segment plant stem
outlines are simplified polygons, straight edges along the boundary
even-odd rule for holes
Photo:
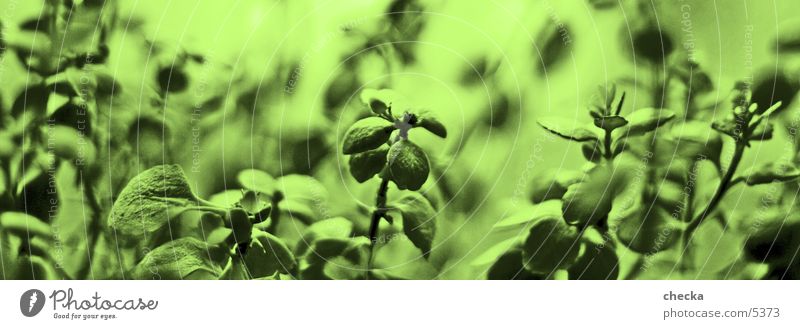
[[[389,180],[387,178],[383,178],[382,180],[376,196],[376,207],[373,211],[370,224],[368,236],[370,241],[366,272],[366,278],[369,279],[372,268],[373,255],[380,221],[386,214],[386,204]]]
[[[718,187],[709,203],[702,212],[699,213],[687,226],[684,232],[683,237],[684,249],[690,241],[692,234],[699,226],[715,209],[731,185],[731,182],[741,160],[746,146],[746,142],[741,142],[737,141],[733,157],[727,170],[722,178]]]
[[[604,149],[605,147],[604,156],[605,158],[610,161],[613,157],[611,146],[612,140],[611,131],[605,130],[604,139]]]

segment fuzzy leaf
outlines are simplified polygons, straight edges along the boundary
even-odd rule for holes
[[[397,207],[402,214],[403,220],[403,228],[404,232],[414,245],[422,251],[424,258],[429,257],[436,230],[436,225],[435,221],[436,211],[427,199],[421,195],[416,195],[408,195],[399,200]]]
[[[387,142],[394,128],[392,124],[383,119],[375,117],[369,117],[355,122],[344,135],[343,154],[353,154],[363,152],[377,148]]]
[[[349,169],[352,176],[360,183],[362,183],[370,179],[382,171],[386,164],[389,147],[384,145],[376,149],[357,154],[351,156],[349,162]]]
[[[134,177],[121,192],[111,210],[109,219],[111,228],[122,234],[132,236],[139,236],[154,232],[160,229],[174,216],[180,213],[184,208],[185,204],[196,199],[182,169],[177,165],[160,165],[147,170]]]
[[[594,140],[598,140],[599,138],[597,133],[590,128],[591,126],[580,124],[572,120],[559,117],[546,117],[538,120],[538,124],[548,131],[561,137],[571,140],[580,142]]]
[[[188,237],[171,241],[150,251],[134,269],[131,276],[135,279],[159,279],[176,280],[193,278],[204,279],[218,278],[222,271],[220,263],[224,262],[227,256],[224,249],[209,245],[197,239]]]
[[[412,142],[406,140],[402,140],[392,145],[387,155],[388,159],[388,164],[385,173],[401,190],[416,190],[420,189],[427,179],[430,171],[430,166],[427,156],[421,148]]]

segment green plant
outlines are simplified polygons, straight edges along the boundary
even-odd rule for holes
[[[383,218],[392,223],[392,217],[387,213],[394,208],[387,207],[387,195],[390,182],[394,182],[399,190],[420,190],[430,174],[430,165],[428,157],[424,151],[409,139],[409,131],[414,128],[422,128],[442,138],[447,136],[446,127],[428,112],[404,109],[402,114],[394,115],[392,106],[396,93],[390,90],[364,90],[361,95],[361,100],[372,112],[373,116],[362,119],[354,123],[344,134],[342,152],[349,156],[350,174],[358,181],[362,183],[377,175],[382,179],[376,195],[375,207],[372,211],[368,234],[370,242],[367,271],[371,270],[371,262],[378,234],[379,223]],[[425,197],[417,196],[404,199],[397,208],[402,213],[404,232],[421,251],[425,257],[429,255],[436,228],[434,220],[435,211]]]

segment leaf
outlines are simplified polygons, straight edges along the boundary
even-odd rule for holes
[[[539,279],[544,279],[544,276],[529,272],[523,265],[523,251],[520,249],[511,249],[497,258],[495,263],[490,268],[487,273],[487,280],[516,280]]]
[[[628,121],[623,117],[616,115],[611,115],[607,116],[602,116],[594,119],[594,125],[599,128],[603,129],[607,131],[612,131],[616,129],[624,126],[628,124]]]
[[[471,265],[478,267],[484,267],[497,262],[499,257],[516,248],[521,244],[521,240],[518,236],[514,236],[514,237],[507,239],[495,244],[487,249],[481,254],[471,261]],[[521,261],[520,264],[521,267]]]
[[[593,225],[606,216],[611,209],[613,200],[616,194],[620,179],[614,179],[611,169],[603,165],[598,165],[589,172],[583,179],[583,181],[570,185],[562,198],[562,209],[563,217],[568,224],[584,227]]]
[[[628,121],[628,125],[623,129],[615,131],[614,139],[640,136],[652,131],[672,120],[675,116],[674,112],[664,109],[645,108],[636,110],[624,117]]]
[[[572,48],[572,43],[570,29],[568,26],[560,22],[551,21],[554,23],[546,25],[539,35],[545,39],[542,48],[535,48],[535,55],[541,60],[537,61],[537,69],[540,74],[546,74],[548,70],[552,70],[556,65],[564,61],[564,59],[569,58],[569,52]]]
[[[754,130],[750,135],[748,141],[766,141],[772,139],[774,130],[772,123],[760,123]]]
[[[132,236],[140,236],[155,232],[164,226],[174,216],[184,210],[185,205],[196,200],[183,171],[178,165],[160,165],[149,169],[134,177],[121,192],[111,209],[109,220],[110,227],[120,234]]]
[[[369,107],[373,113],[381,115],[388,114],[388,108],[398,96],[395,91],[388,89],[383,89],[379,90],[373,89],[364,89],[360,95],[361,102]]]
[[[626,208],[619,209],[615,208],[611,215],[608,217],[618,219],[618,223],[612,224],[617,226],[617,236],[622,244],[634,251],[641,254],[654,254],[667,249],[676,243],[682,231],[680,227],[680,223],[672,217],[670,212],[661,207],[642,200],[635,203]]]
[[[295,219],[307,225],[310,225],[318,220],[319,218],[317,214],[309,203],[308,203],[303,199],[286,199],[280,203],[278,207],[281,212],[281,218],[290,218]]]
[[[243,258],[245,264],[250,274],[254,278],[260,278],[274,275],[277,272],[287,274],[296,266],[295,257],[287,245],[279,238],[269,233],[257,230],[253,230],[251,239]]]
[[[746,175],[746,183],[751,186],[755,185],[771,183],[775,181],[784,182],[792,181],[800,177],[800,169],[790,163],[783,163],[769,162],[763,164],[756,168],[751,169]]]
[[[226,215],[226,222],[230,223],[231,231],[232,229],[233,236],[237,244],[242,243],[248,242],[251,236],[252,223],[248,217],[248,214],[242,209],[234,208],[230,209]]]
[[[735,236],[730,227],[726,228],[717,220],[705,220],[697,229],[693,234],[685,255],[691,268],[698,270],[704,273],[714,273],[727,270],[741,255],[742,246],[739,238]]]
[[[558,117],[545,117],[537,121],[539,125],[548,131],[561,137],[571,140],[580,142],[594,140],[599,140],[598,134],[590,128],[591,126],[580,124],[572,120]]]
[[[392,124],[383,119],[375,117],[369,117],[356,122],[349,128],[344,137],[343,150],[343,154],[353,154],[363,152],[377,148],[388,141],[392,131],[395,129]]]
[[[0,229],[6,230],[19,236],[27,238],[29,236],[40,236],[49,239],[52,235],[50,225],[35,217],[22,212],[3,212],[0,216]]]
[[[430,171],[430,166],[427,156],[421,148],[412,142],[406,140],[402,140],[393,144],[388,153],[388,165],[385,172],[388,178],[392,180],[401,190],[416,190],[420,189],[427,179]]]
[[[562,220],[558,218],[548,217],[540,220],[533,224],[529,232],[528,236],[522,244],[523,256],[522,262],[526,269],[532,272],[551,276],[556,270],[568,268],[574,261],[577,256],[580,249],[578,232],[575,227],[569,226]]]
[[[516,212],[510,216],[501,220],[494,224],[493,229],[501,229],[518,227],[524,224],[528,224],[542,219],[548,217],[560,218],[562,205],[561,200],[556,199],[552,200],[548,200],[534,205],[527,205],[522,209]]]
[[[134,269],[131,274],[134,279],[156,279],[177,280],[191,278],[210,279],[219,277],[223,271],[219,264],[226,260],[227,254],[224,249],[209,245],[195,238],[187,237],[168,242],[150,251]]]
[[[776,38],[777,49],[773,49],[782,53],[787,52],[793,52],[795,53],[800,52],[800,21],[796,20],[788,20],[780,25],[776,31],[779,31]]]
[[[712,123],[712,128],[717,131],[721,133],[729,136],[735,139],[739,139],[739,131],[740,129],[736,123],[728,119],[722,119],[716,121]]]
[[[307,256],[312,253],[317,253],[319,248],[316,244],[319,241],[323,241],[320,246],[325,244],[324,240],[333,240],[332,244],[338,241],[345,241],[350,239],[353,231],[353,223],[349,220],[343,217],[335,217],[316,222],[306,228],[301,240],[298,243],[295,249],[295,253],[300,256]],[[323,252],[329,252],[333,250],[329,249],[322,249]],[[338,254],[339,250],[333,253]]]
[[[427,111],[423,111],[417,115],[417,121],[415,125],[417,127],[421,127],[438,136],[442,138],[447,138],[447,131],[444,125],[440,121]]]
[[[396,206],[401,212],[403,219],[403,228],[404,232],[414,245],[421,250],[425,258],[429,257],[436,230],[436,224],[435,219],[436,215],[436,211],[427,199],[423,196],[419,194],[417,195],[408,195],[399,200]]]
[[[582,255],[578,257],[574,264],[568,268],[569,275],[569,279],[573,280],[616,280],[619,275],[619,259],[614,249],[611,245],[601,245],[585,240],[584,241],[585,249]]]
[[[238,181],[241,186],[249,190],[261,193],[270,196],[275,192],[276,186],[275,179],[269,174],[261,170],[255,169],[244,169],[237,176]]]
[[[349,170],[352,176],[360,183],[362,183],[370,179],[382,171],[386,164],[389,147],[384,145],[376,149],[356,154],[351,156],[349,162]]]

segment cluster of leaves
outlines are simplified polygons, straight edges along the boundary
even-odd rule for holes
[[[799,248],[793,232],[797,229],[786,205],[775,205],[754,229],[752,220],[744,222],[748,229],[736,229],[725,221],[726,213],[719,211],[718,206],[729,189],[739,183],[754,185],[791,182],[800,177],[800,172],[792,161],[781,163],[770,162],[752,167],[743,175],[736,175],[743,153],[754,142],[770,140],[773,128],[768,119],[775,116],[781,107],[781,101],[764,109],[753,103],[748,85],[741,83],[734,89],[729,115],[712,123],[695,120],[675,122],[675,113],[666,109],[643,108],[621,115],[624,92],[614,107],[616,88],[600,89],[601,102],[590,107],[591,124],[583,124],[576,120],[553,117],[540,118],[539,123],[545,130],[565,139],[581,143],[583,154],[588,162],[581,172],[564,170],[551,178],[550,183],[535,189],[532,199],[536,203],[497,223],[494,229],[518,232],[514,237],[498,245],[476,261],[477,265],[491,264],[490,259],[499,252],[504,253],[489,269],[489,278],[514,279],[554,277],[564,269],[570,279],[615,279],[620,277],[620,257],[631,253],[640,255],[639,260],[625,277],[638,277],[654,263],[661,267],[658,275],[675,271],[687,277],[696,277],[731,271],[734,267],[745,272],[765,261],[784,274],[796,267],[796,261],[790,255]],[[731,159],[724,166],[722,160],[723,142],[720,136],[730,136]],[[709,170],[700,169],[707,162]]]
[[[113,27],[114,4],[104,7],[102,1],[84,1],[78,5],[70,1],[44,1],[30,6],[40,8],[40,12],[19,22],[0,22],[0,59],[5,69],[27,72],[25,78],[5,82],[0,97],[0,240],[4,277],[42,279],[83,277],[91,266],[85,256],[75,259],[59,253],[62,263],[67,257],[71,264],[56,264],[53,246],[58,233],[50,226],[63,211],[71,192],[83,196],[88,216],[99,219],[103,211],[93,187],[105,178],[99,169],[99,162],[108,156],[108,134],[101,104],[115,93],[115,80],[103,67],[109,56],[107,37]],[[86,238],[89,246],[94,247],[101,228],[99,220],[90,222],[91,235]]]

